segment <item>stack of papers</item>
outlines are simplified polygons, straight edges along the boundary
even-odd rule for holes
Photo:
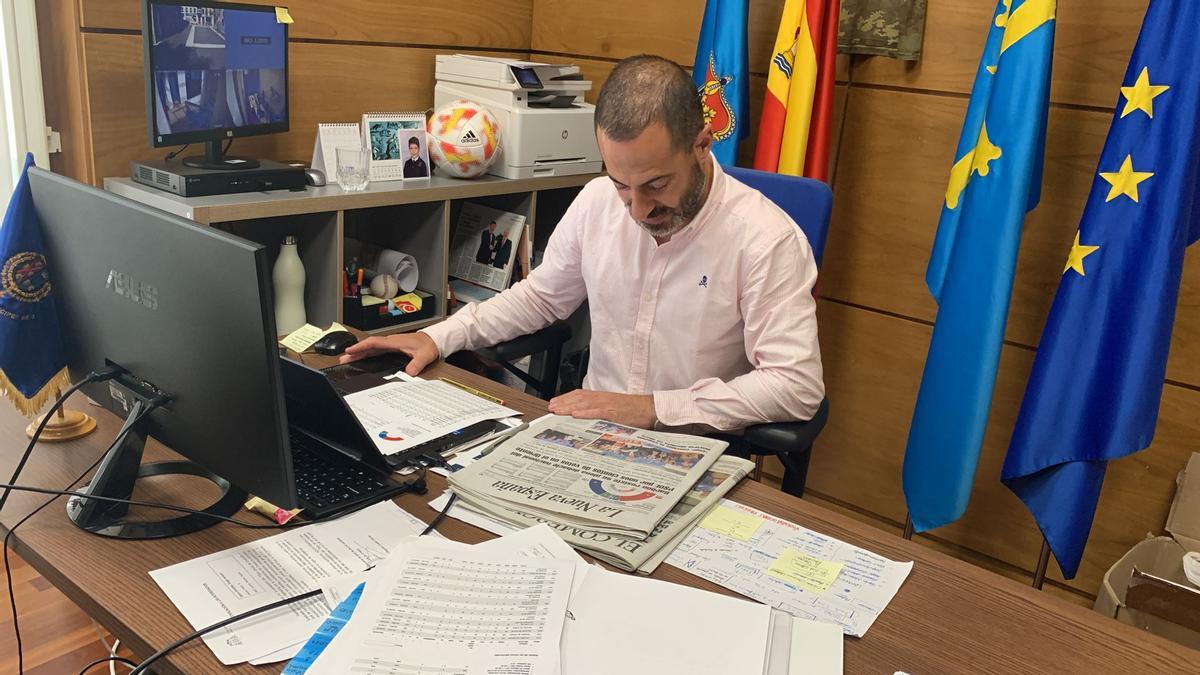
[[[721,456],[725,442],[700,437],[644,431],[602,420],[583,420],[547,415],[496,447],[494,451],[449,476],[450,485],[463,501],[462,511],[521,527],[545,522],[557,531],[568,543],[625,570],[651,573],[703,514],[711,508],[753,467],[749,460]]]
[[[366,579],[357,601],[351,588],[335,615],[309,642],[285,672],[289,675],[358,672],[364,673],[431,672],[447,675],[518,673],[525,675],[607,675],[615,670],[663,675],[785,675],[791,673],[841,673],[841,629],[798,621],[762,605],[673,584],[615,573],[585,564],[551,529],[542,525],[474,546],[424,538],[406,538]]]
[[[150,572],[151,576],[193,627],[198,629],[266,604],[321,588],[332,581],[362,571],[383,558],[404,538],[421,533],[426,525],[388,500],[335,520],[294,529],[247,544]],[[320,625],[334,605],[320,595],[260,615],[204,635],[202,639],[225,666],[250,661],[265,663],[288,658]]]
[[[667,558],[667,563],[784,611],[795,617],[839,625],[849,635],[862,637],[895,595],[912,569],[913,562],[894,562],[876,554],[732,501],[722,500]]]

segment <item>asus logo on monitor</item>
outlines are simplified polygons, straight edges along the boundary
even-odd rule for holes
[[[126,298],[151,310],[158,310],[158,290],[156,286],[133,279],[130,275],[110,269],[106,283],[106,288],[111,290],[119,296]]]

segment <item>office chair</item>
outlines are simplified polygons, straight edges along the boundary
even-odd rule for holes
[[[819,268],[821,263],[832,206],[832,192],[827,184],[816,180],[729,166],[723,168],[728,175],[761,192],[795,220],[808,239]],[[813,442],[825,425],[828,415],[828,398],[821,403],[813,418],[805,422],[770,423],[751,426],[744,430],[743,441],[748,451],[755,459],[754,480],[761,480],[763,456],[770,454],[776,456],[785,467],[781,490],[798,497],[803,495]]]
[[[563,345],[572,338],[572,329],[566,321],[559,320],[540,330],[490,347],[475,350],[476,354],[498,363],[505,369],[536,390],[542,399],[549,400],[557,394]],[[525,357],[544,353],[541,369],[540,378],[525,372],[514,366],[513,362]]]

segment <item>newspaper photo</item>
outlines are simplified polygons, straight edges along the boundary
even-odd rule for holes
[[[525,216],[468,202],[463,204],[453,231],[448,275],[497,291],[502,291],[508,287],[514,269],[518,246],[524,230]]]
[[[714,507],[754,466],[749,460],[730,456],[721,456],[676,506],[658,525],[648,538],[642,541],[555,522],[544,517],[494,504],[478,503],[463,495],[453,507],[449,515],[497,533],[508,531],[511,525],[524,528],[544,522],[571,546],[620,569],[641,574],[651,574],[692,530],[704,515]],[[444,508],[448,494],[430,502],[431,507],[439,511]],[[480,519],[471,519],[463,511],[474,512]],[[493,528],[488,521],[500,523],[504,528]]]
[[[550,521],[644,541],[683,499],[728,446],[724,441],[685,435],[645,431],[601,420],[584,420],[548,415],[496,448],[492,453],[449,477],[450,486],[471,504],[492,504],[538,516]]]

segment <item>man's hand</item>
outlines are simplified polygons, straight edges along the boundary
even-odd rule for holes
[[[625,425],[645,429],[652,429],[657,421],[653,395],[632,395],[579,389],[551,399],[548,406],[549,411],[555,414],[587,419],[592,418],[603,419]]]
[[[403,352],[412,359],[404,370],[409,376],[417,376],[426,366],[440,358],[437,346],[429,336],[421,332],[413,332],[386,336],[373,336],[348,347],[340,358],[340,363],[345,363],[387,352]]]

